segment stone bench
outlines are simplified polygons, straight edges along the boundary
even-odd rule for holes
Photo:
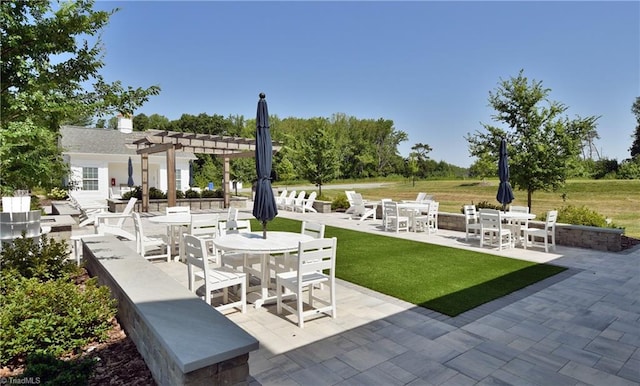
[[[249,373],[248,360],[249,352],[258,349],[259,344],[257,340],[150,262],[138,255],[128,244],[110,235],[83,240],[83,256],[87,269],[92,276],[97,276],[100,284],[109,286],[113,295],[118,300],[118,319],[146,362],[155,380],[159,385],[246,384]]]

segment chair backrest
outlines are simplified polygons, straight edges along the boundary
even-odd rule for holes
[[[22,237],[23,231],[25,234],[25,238],[33,238],[41,236],[41,225],[40,221],[41,217],[41,210],[32,210],[34,211],[16,212],[5,212],[1,213],[0,222],[0,237],[3,239],[9,240]]]
[[[509,211],[512,212],[525,213],[529,213],[529,207],[527,206],[522,206],[510,205],[509,207]]]
[[[306,200],[304,205],[306,209],[307,208],[313,208],[313,204],[317,195],[318,194],[314,191],[312,192],[311,192],[309,196]]]
[[[301,287],[303,283],[303,279],[305,274],[315,273],[323,271],[333,278],[335,275],[335,269],[337,238],[323,238],[299,243],[298,252],[298,266],[297,271],[298,281],[298,286]]]
[[[347,190],[349,191],[345,191],[345,194],[350,205],[353,205],[354,196],[356,193],[356,192],[352,190]]]
[[[184,206],[174,206],[172,207],[167,207],[166,210],[166,215],[175,214],[183,213],[190,214],[190,207]]]
[[[130,215],[133,211],[134,208],[137,201],[137,198],[133,197],[131,197],[128,202],[122,213],[124,215]],[[119,218],[116,224],[117,227],[121,227],[123,226],[126,219],[125,217],[120,217],[122,218]]]
[[[417,202],[421,202],[425,199],[426,195],[426,193],[424,192],[419,192],[417,195],[416,200]]]
[[[136,239],[136,247],[137,253],[141,253],[143,249],[144,233],[142,226],[140,215],[139,213],[135,212],[131,215],[133,216],[135,233]]]
[[[296,206],[301,207],[306,194],[307,193],[303,190],[299,192],[293,203]]]
[[[317,239],[324,238],[325,228],[325,224],[315,222],[303,221],[301,228],[301,233],[313,237]]]
[[[429,205],[428,216],[434,218],[432,217],[436,217],[438,215],[439,207],[439,202],[435,201],[431,201]]]
[[[199,271],[203,271],[205,282],[209,276],[208,273],[208,258],[206,245],[204,240],[192,235],[184,235],[184,242],[185,256],[188,269],[189,281],[189,288],[192,289],[195,281],[195,267]],[[213,248],[215,254],[217,252],[217,248]]]
[[[236,221],[238,218],[238,209],[234,207],[230,207],[228,210],[227,215],[227,221],[232,221],[230,220]]]
[[[479,212],[479,217],[480,223],[483,229],[493,229],[498,230],[502,228],[501,220],[500,211],[495,209],[481,209]]]
[[[558,211],[556,210],[551,210],[547,212],[545,224],[545,229],[553,231],[555,231],[555,225],[557,221]]]
[[[463,209],[466,223],[469,224],[478,223],[478,213],[477,213],[475,205],[464,205]]]
[[[383,204],[383,213],[385,217],[390,216],[397,216],[399,215],[399,211],[398,207],[397,202],[390,200],[392,201],[384,201]]]
[[[284,202],[284,201],[286,198],[288,193],[287,189],[284,189],[276,199],[276,202]]]
[[[198,214],[191,214],[191,221],[189,229],[189,234],[194,236],[201,237],[205,237],[214,238],[218,236],[219,232],[218,224],[219,220],[219,215],[214,213],[202,213]]]
[[[230,234],[235,233],[251,233],[251,224],[249,220],[229,220],[231,221],[223,222],[219,223],[219,229],[220,235]]]
[[[291,190],[293,191],[289,192],[289,196],[286,198],[285,203],[288,205],[293,203],[296,197],[297,191],[295,190]]]

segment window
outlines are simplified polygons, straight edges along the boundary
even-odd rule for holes
[[[181,178],[182,172],[181,170],[177,170],[176,173],[176,190],[182,190],[181,185]]]
[[[82,172],[82,184],[83,190],[87,191],[95,191],[99,190],[98,171],[98,167],[83,167]]]

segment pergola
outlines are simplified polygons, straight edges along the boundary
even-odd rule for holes
[[[229,183],[230,169],[230,160],[237,158],[249,158],[255,156],[256,139],[214,135],[176,132],[164,131],[149,131],[149,135],[133,142],[137,154],[141,154],[142,176],[142,211],[147,212],[149,207],[148,164],[149,154],[166,152],[167,172],[167,194],[168,206],[176,206],[176,188],[175,155],[176,151],[205,154],[212,154],[217,157],[223,158],[223,179],[224,207],[228,209],[230,201]],[[273,148],[274,154],[281,149],[281,144],[273,142]]]

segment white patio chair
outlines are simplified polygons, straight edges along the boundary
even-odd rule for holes
[[[313,203],[314,203],[317,196],[317,193],[314,191],[309,194],[311,195],[305,199],[303,199],[303,201],[301,205],[294,205],[294,211],[299,211],[303,213],[308,212],[318,213],[317,212],[315,208],[313,208]]]
[[[301,225],[301,229],[300,233],[310,236],[316,239],[320,239],[324,238],[326,225],[318,222],[307,221],[303,221]],[[282,266],[278,264],[278,256],[274,261],[273,267],[277,272],[281,272],[295,270],[297,265],[297,253],[289,253],[284,255],[284,265]]]
[[[181,234],[180,245],[179,249],[180,255],[180,260],[183,261],[185,257],[184,252],[184,236],[189,235],[198,237],[207,241],[207,247],[212,251],[209,255],[211,262],[219,266],[221,262],[217,260],[218,253],[213,250],[212,241],[219,236],[219,215],[215,213],[200,213],[198,214],[191,214],[191,221],[188,230]]]
[[[479,212],[479,218],[481,226],[480,239],[480,247],[484,246],[485,236],[489,236],[489,241],[492,246],[496,241],[498,245],[498,250],[502,250],[503,247],[510,248],[513,246],[511,229],[503,224],[500,211],[493,209],[481,209]]]
[[[433,233],[437,233],[438,227],[439,202],[435,201],[430,201],[427,217],[428,218],[426,230],[429,234]]]
[[[526,249],[530,241],[533,246],[535,238],[543,238],[544,247],[547,254],[549,250],[549,238],[551,238],[551,245],[554,250],[556,246],[555,239],[555,226],[557,221],[558,211],[556,210],[552,210],[547,212],[544,229],[532,228],[527,228],[523,229],[524,237],[524,249]]]
[[[30,211],[31,197],[29,196],[17,196],[15,197],[11,196],[2,197],[2,211],[6,213],[19,212],[26,212]]]
[[[371,217],[375,220],[376,218],[377,204],[366,204],[361,194],[355,193],[353,196],[353,202],[351,214],[351,219],[358,219],[363,222],[366,218]]]
[[[284,189],[280,194],[280,195],[275,198],[276,206],[279,208],[283,206],[284,206],[286,198],[288,193],[287,189]]]
[[[409,231],[410,219],[408,215],[404,215],[400,213],[397,202],[393,201],[387,201],[383,203],[383,209],[385,221],[384,224],[384,231],[393,230],[397,233],[401,230]]]
[[[232,308],[238,308],[242,313],[246,313],[246,274],[224,267],[213,268],[209,266],[209,261],[206,244],[205,240],[192,235],[184,236],[185,252],[188,270],[188,279],[189,289],[197,295],[199,291],[196,288],[196,279],[203,280],[203,285],[198,289],[204,289],[204,294],[201,296],[207,304],[211,305],[213,291],[221,291],[217,295],[222,297],[222,304],[214,307],[219,311],[223,311]],[[239,287],[237,293],[241,298],[234,302],[229,302],[229,288],[234,288]]]
[[[345,213],[350,214],[355,210],[354,205],[355,196],[356,192],[352,190],[344,191],[347,198],[349,204],[349,208],[346,209]]]
[[[124,229],[124,227],[126,220],[132,218],[132,213],[138,198],[132,197],[129,200],[122,213],[112,213],[108,212],[104,213],[98,213],[95,215],[94,226],[96,234],[102,233],[106,233],[120,236],[129,240],[135,240],[135,235]]]
[[[221,265],[229,267],[247,274],[247,288],[252,276],[257,277],[259,280],[262,276],[261,270],[255,267],[261,265],[261,256],[247,253],[230,251],[221,254]],[[223,237],[227,234],[236,233],[251,233],[251,224],[249,220],[230,220],[232,221],[222,222],[219,225],[220,236]]]
[[[187,225],[167,225],[167,234],[170,240],[180,240],[182,236],[187,230]],[[171,207],[166,207],[165,210],[166,215],[191,214],[190,207],[186,206],[173,206]]]
[[[147,237],[144,233],[141,219],[139,213],[135,212],[132,214],[134,221],[134,225],[136,236],[136,252],[146,259],[165,258],[168,263],[170,260],[170,248],[167,242],[161,238]]]
[[[512,219],[508,222],[512,230],[512,237],[514,238],[514,242],[517,241],[523,240],[523,229],[528,228],[528,219]],[[529,213],[529,206],[523,206],[509,205],[509,211],[512,212],[525,213]]]
[[[302,207],[304,199],[305,199],[306,192],[303,190],[298,193],[298,194],[296,198],[285,206],[285,210],[295,211],[296,206],[297,207]]]
[[[289,194],[283,201],[279,206],[278,204],[278,209],[286,209],[287,206],[291,205],[294,201],[296,197],[297,191],[295,190],[293,190],[289,192]]]
[[[470,233],[478,237],[480,234],[481,227],[475,205],[464,205],[463,209],[465,217],[465,240],[468,241],[469,235]]]
[[[297,271],[284,272],[276,274],[277,313],[281,314],[283,308],[297,316],[299,328],[303,328],[305,318],[323,313],[336,318],[335,264],[336,256],[337,238],[325,238],[299,243]],[[321,284],[329,290],[329,299],[314,295],[315,287]],[[294,295],[297,303],[295,308],[283,302],[284,289],[291,291],[285,295]],[[304,310],[303,290],[308,292],[307,304],[310,309]],[[320,307],[315,306],[314,303],[320,303]]]
[[[227,221],[237,221],[238,219],[238,213],[239,213],[238,209],[234,207],[230,207],[227,212]]]

